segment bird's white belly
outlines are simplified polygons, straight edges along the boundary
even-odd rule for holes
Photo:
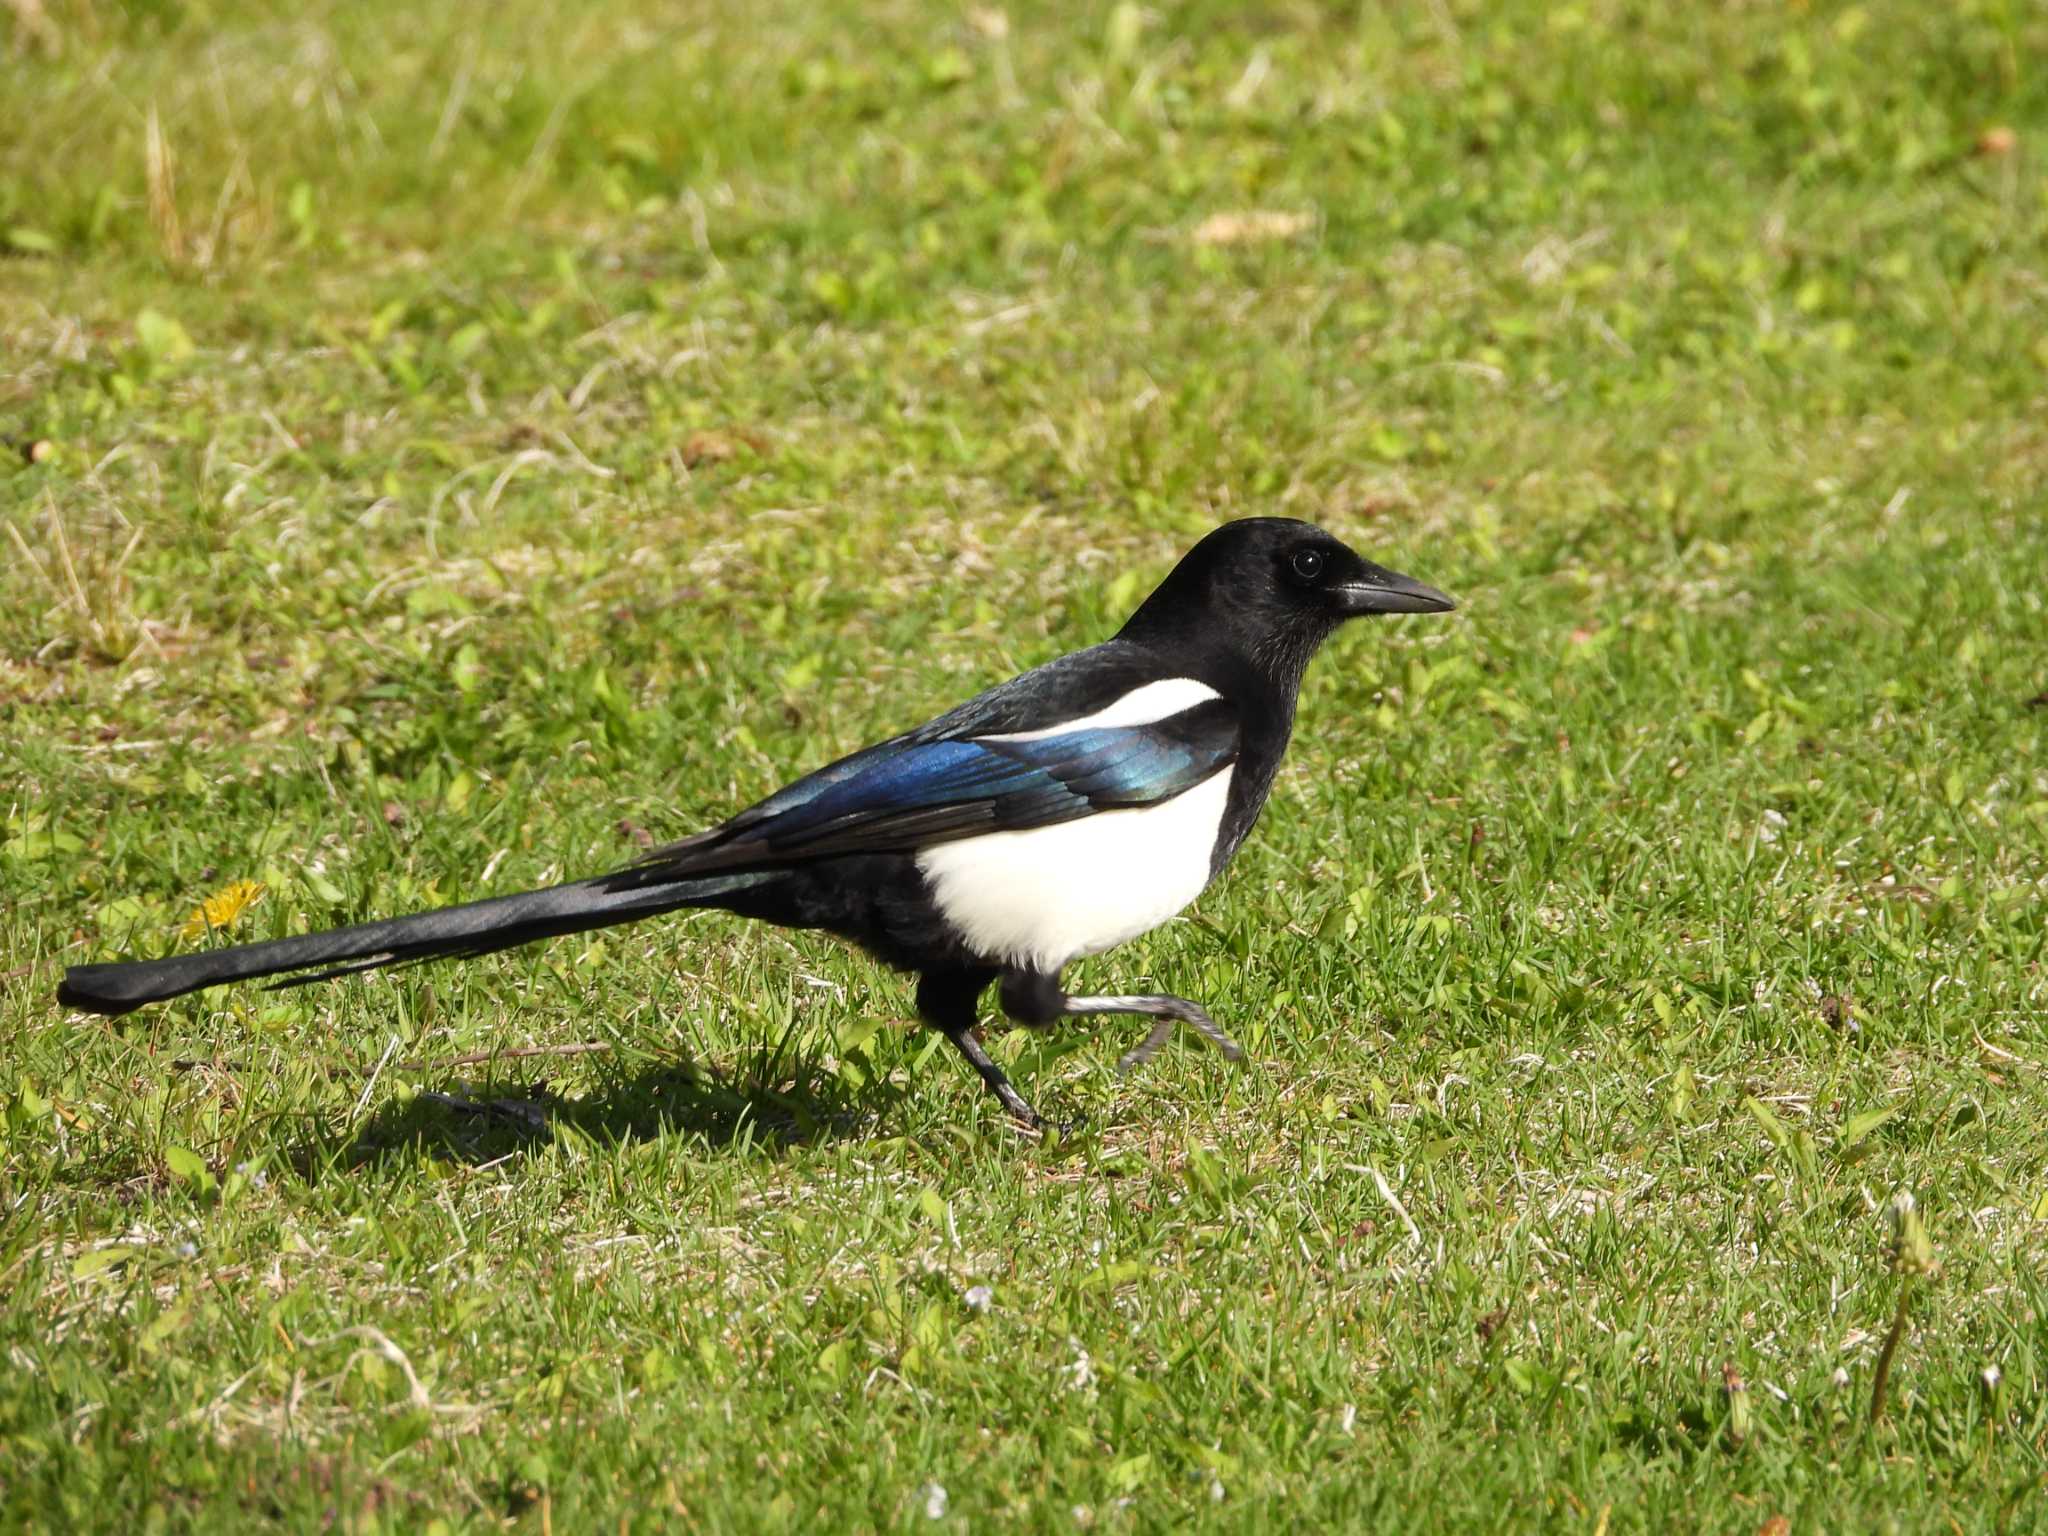
[[[1104,951],[1159,925],[1193,901],[1205,887],[1233,772],[1228,766],[1188,791],[1156,805],[1105,812],[1045,827],[995,833],[936,845],[918,852],[917,863],[943,916],[964,935],[971,950],[995,963],[1025,965],[1051,973],[1076,957]]]

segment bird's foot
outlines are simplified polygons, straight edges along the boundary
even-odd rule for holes
[[[1171,1037],[1176,1023],[1190,1025],[1219,1048],[1227,1060],[1242,1060],[1244,1050],[1220,1027],[1200,1005],[1189,1000],[1168,995],[1146,995],[1140,996],[1068,997],[1064,1009],[1067,1014],[1106,1013],[1128,1013],[1154,1016],[1157,1021],[1142,1042],[1117,1060],[1118,1072],[1127,1075],[1150,1059]]]
[[[970,1025],[943,1031],[967,1060],[1021,1131],[1036,1135],[1048,1129],[1061,1130],[1058,1125],[1049,1125],[1016,1090],[1000,1067],[989,1055],[982,1042],[982,1032],[979,1027]]]
[[[1090,1128],[1086,1115],[1076,1115],[1071,1118],[1056,1120],[1045,1117],[1013,1090],[1006,1094],[998,1089],[997,1095],[1009,1117],[1012,1129],[1027,1139],[1043,1142],[1057,1142],[1072,1139]]]
[[[1156,1022],[1140,1044],[1120,1056],[1115,1066],[1120,1075],[1129,1076],[1150,1059],[1171,1037],[1175,1021],[1171,1019],[1162,1019]]]

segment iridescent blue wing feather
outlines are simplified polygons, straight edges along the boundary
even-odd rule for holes
[[[1101,727],[1027,740],[976,738],[907,745],[751,829],[748,834],[784,856],[912,847],[988,831],[1018,830],[1077,819],[1097,812],[1150,805],[1172,798],[1208,778],[1236,757],[1236,713],[1222,700],[1212,700],[1162,720],[1141,725]]]
[[[1083,729],[1017,741],[1000,735],[923,739],[918,732],[857,754],[777,793],[714,831],[653,854],[640,868],[651,874],[763,865],[843,854],[906,850],[984,833],[1045,826],[1107,811],[1157,804],[1189,790],[1236,760],[1239,731],[1236,711],[1222,699],[1212,699],[1155,722]]]

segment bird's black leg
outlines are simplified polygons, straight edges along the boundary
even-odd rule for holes
[[[946,1036],[958,1049],[1011,1116],[1026,1127],[1037,1128],[1041,1122],[1034,1109],[1021,1097],[981,1044],[977,1031],[977,1001],[997,972],[991,970],[927,973],[918,980],[917,1006],[923,1021]]]
[[[1198,1003],[1169,995],[1068,996],[1061,989],[1056,975],[1039,972],[1013,971],[1004,974],[1000,997],[1005,1013],[1028,1027],[1045,1028],[1066,1017],[1094,1014],[1136,1014],[1154,1017],[1159,1021],[1140,1044],[1118,1060],[1118,1071],[1128,1073],[1149,1059],[1170,1036],[1175,1022],[1188,1023],[1219,1047],[1227,1059],[1237,1060],[1243,1057],[1243,1049],[1224,1032]]]

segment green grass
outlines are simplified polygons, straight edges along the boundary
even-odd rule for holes
[[[353,4],[18,2],[0,18],[0,1037],[0,1524],[19,1529],[927,1529],[932,1484],[954,1529],[1764,1530],[2038,1530],[2048,1518],[2048,756],[2045,15],[2029,4],[1098,6]],[[596,871],[1028,665],[1100,637],[1201,530],[1255,511],[1307,516],[1464,601],[1455,616],[1354,627],[1316,665],[1291,760],[1254,841],[1190,917],[1074,973],[1089,989],[1155,984],[1204,999],[1254,1056],[1237,1068],[1189,1041],[1127,1083],[1110,1070],[1133,1028],[997,1045],[1029,1093],[1092,1128],[1054,1145],[1022,1143],[952,1054],[910,1027],[905,983],[827,942],[707,916],[302,992],[216,992],[106,1024],[50,1000],[64,962],[172,949],[192,908],[236,879],[267,886],[235,937],[291,932]],[[1868,1424],[1877,1356],[1900,1301],[1887,1210],[1914,1192],[1942,1268],[1911,1297],[1882,1424]]]

